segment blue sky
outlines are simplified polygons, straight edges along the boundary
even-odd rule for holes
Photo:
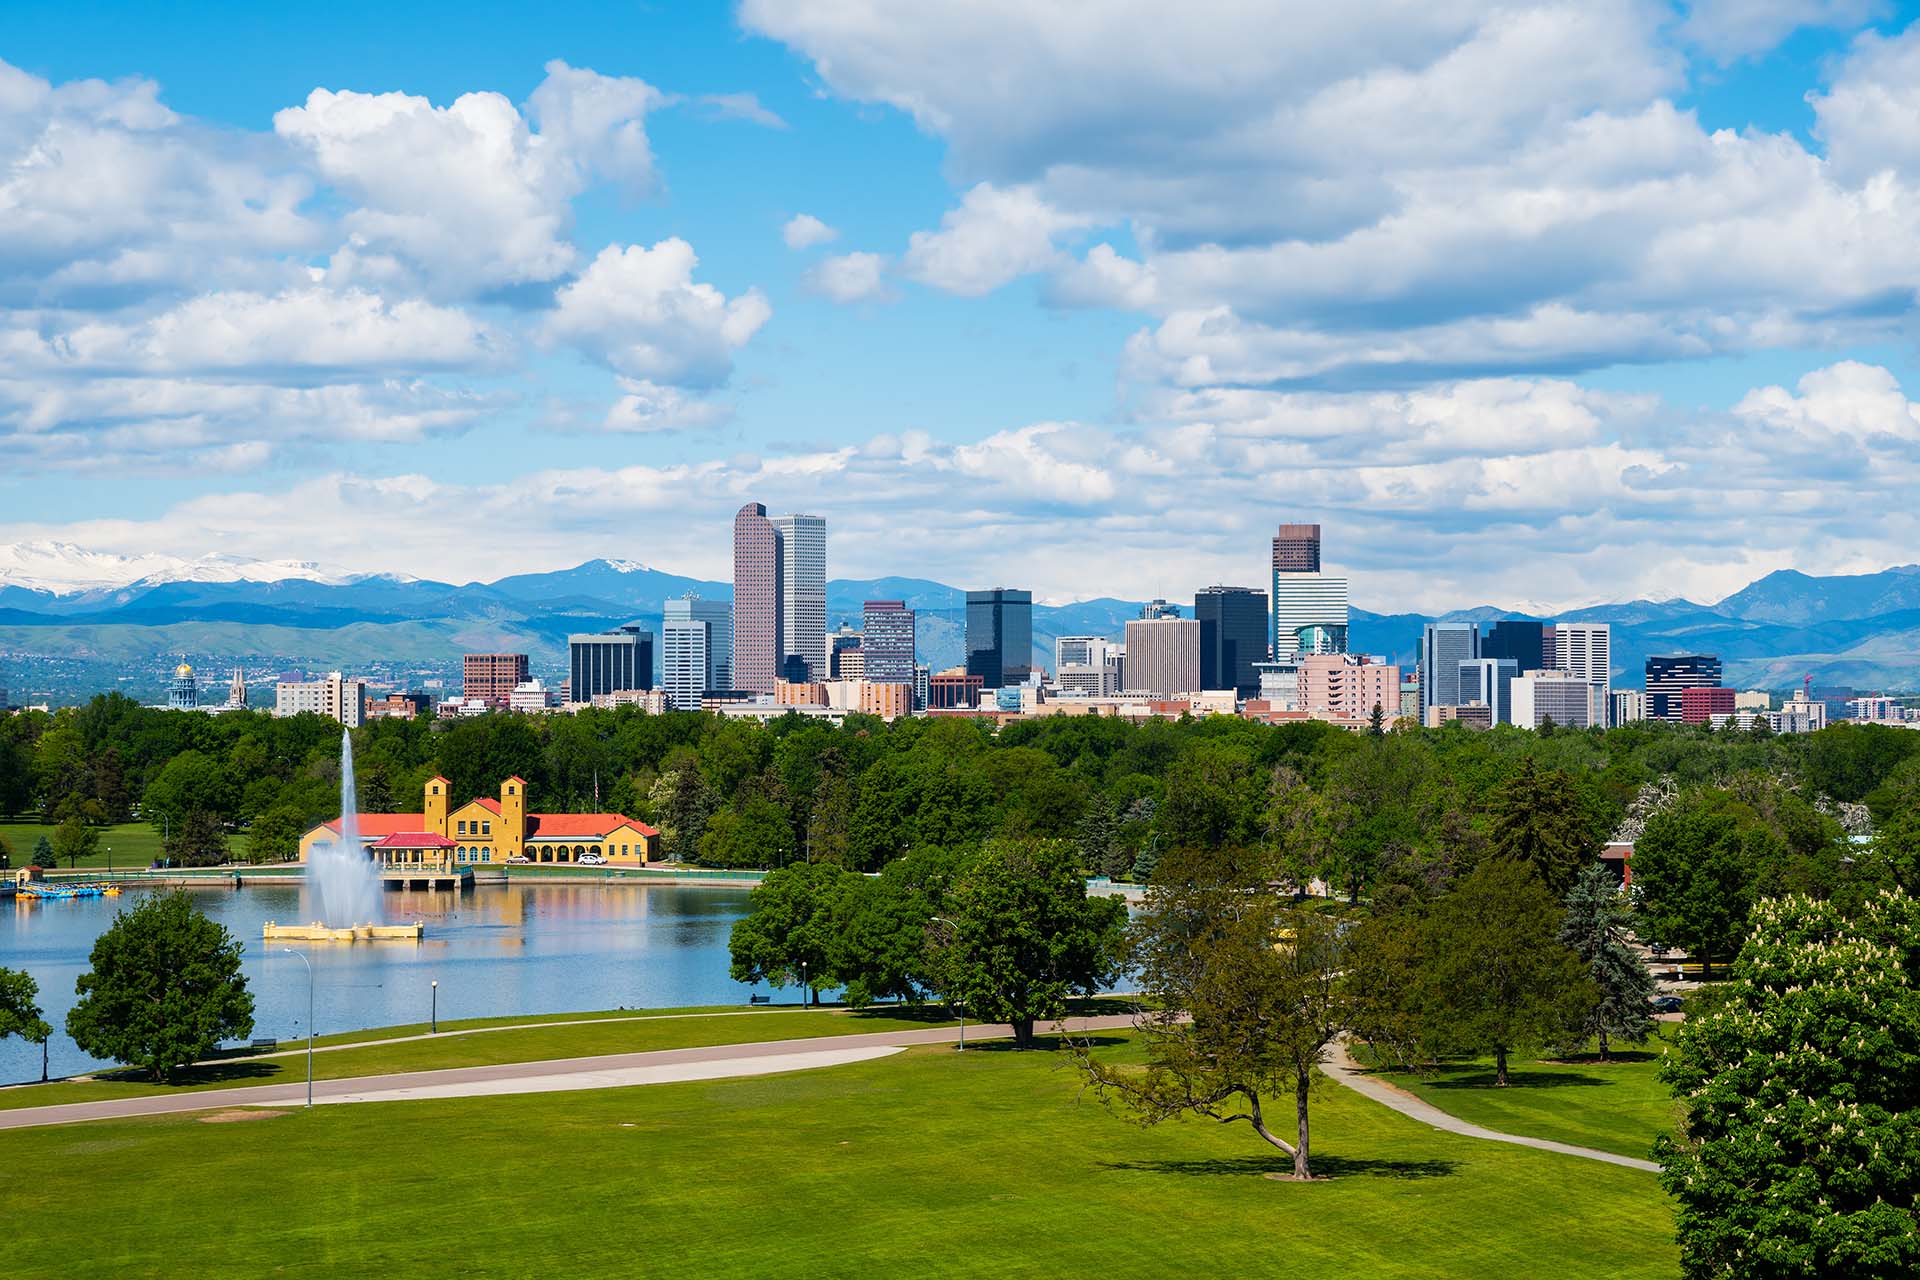
[[[1259,582],[1272,523],[1318,519],[1359,603],[1377,608],[1572,604],[1638,595],[1716,598],[1771,568],[1857,572],[1911,559],[1920,428],[1913,323],[1920,269],[1920,37],[1910,8],[1867,0],[1545,4],[1164,5],[760,0],[726,4],[328,6],[13,3],[0,18],[0,449],[0,545],[56,540],[117,555],[232,555],[470,579],[613,556],[723,576],[731,511],[749,499],[829,516],[833,573],[1031,583],[1045,598],[1173,594],[1216,580]]]

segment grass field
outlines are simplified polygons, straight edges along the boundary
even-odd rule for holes
[[[1316,1099],[1315,1165],[1329,1180],[1300,1185],[1261,1176],[1287,1166],[1240,1126],[1180,1122],[1142,1131],[1080,1097],[1078,1076],[1060,1053],[927,1049],[856,1065],[770,1077],[581,1093],[321,1107],[211,1124],[208,1117],[171,1117],[0,1133],[0,1153],[12,1166],[7,1274],[15,1280],[116,1276],[255,1276],[288,1273],[413,1276],[1099,1276],[1106,1280],[1177,1275],[1670,1277],[1678,1274],[1669,1210],[1651,1174],[1439,1133],[1328,1083]]]
[[[161,855],[162,834],[144,822],[134,822],[100,828],[101,848],[94,855],[78,860],[77,868],[106,868],[109,864],[109,848],[114,868],[144,868]],[[17,820],[0,820],[0,838],[11,847],[14,867],[27,866],[36,841],[43,835],[51,841],[55,829],[53,825]],[[68,864],[63,858],[59,868],[66,869]]]
[[[1576,1144],[1646,1159],[1657,1135],[1673,1131],[1677,1121],[1676,1103],[1657,1076],[1661,1056],[1678,1024],[1661,1023],[1661,1037],[1642,1046],[1615,1046],[1609,1063],[1586,1057],[1565,1061],[1511,1063],[1509,1088],[1495,1088],[1492,1059],[1449,1063],[1426,1076],[1395,1074],[1384,1077],[1457,1117],[1490,1129]]]

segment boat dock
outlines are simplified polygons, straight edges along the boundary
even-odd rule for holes
[[[385,889],[414,889],[460,891],[471,889],[474,884],[474,873],[470,867],[431,865],[409,866],[401,865],[380,868],[380,877]]]

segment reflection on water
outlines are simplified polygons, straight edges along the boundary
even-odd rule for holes
[[[385,919],[426,921],[426,938],[418,943],[300,944],[314,966],[314,1023],[321,1034],[428,1020],[432,984],[436,979],[441,1019],[605,1009],[744,1004],[754,989],[728,979],[727,931],[746,908],[747,888],[670,886],[544,884],[476,889],[466,893],[396,892],[386,895]],[[64,1021],[94,940],[136,893],[122,898],[0,904],[0,966],[24,968],[39,980],[43,1012],[56,1029],[51,1048],[52,1071],[61,1075],[101,1065],[80,1052],[64,1034]],[[289,1040],[306,1036],[307,972],[297,959],[266,948],[260,930],[266,920],[289,922],[313,919],[305,888],[193,889],[195,903],[244,943],[243,967],[255,999],[255,1034]],[[39,1047],[12,1038],[0,1042],[0,1082],[39,1078]]]

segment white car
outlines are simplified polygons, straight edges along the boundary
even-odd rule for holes
[[[600,854],[589,853],[580,856],[577,860],[581,865],[605,865],[608,859]]]
[[[532,860],[522,855],[515,855],[506,859],[507,864],[529,864]]]

